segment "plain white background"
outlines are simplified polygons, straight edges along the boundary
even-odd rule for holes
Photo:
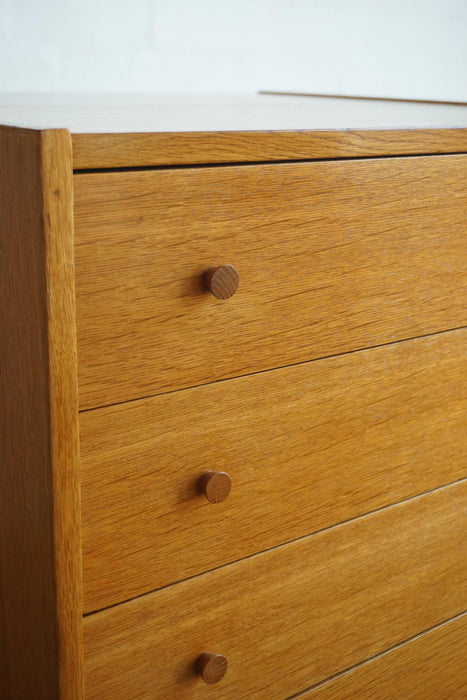
[[[146,92],[169,93],[251,93],[261,89],[467,101],[467,0],[30,0],[0,0],[0,92]]]

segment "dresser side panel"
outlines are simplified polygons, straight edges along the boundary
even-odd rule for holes
[[[71,233],[63,229],[57,232],[55,206],[43,207],[52,198],[44,189],[46,168],[53,163],[49,156],[43,161],[43,147],[41,133],[3,128],[0,132],[0,215],[2,223],[0,239],[0,287],[2,298],[0,309],[0,422],[2,433],[2,467],[0,471],[0,609],[1,661],[0,696],[4,698],[48,700],[81,697],[70,682],[59,678],[72,676],[63,665],[63,637],[64,611],[58,609],[62,576],[73,577],[76,573],[60,558],[54,542],[61,529],[57,509],[63,508],[60,494],[54,493],[58,463],[54,432],[58,428],[54,409],[58,401],[71,402],[72,396],[53,395],[59,358],[49,348],[48,273],[44,262],[53,262],[46,252],[47,240],[56,235],[64,238]],[[70,206],[69,193],[62,189],[54,198],[61,208]],[[69,440],[68,434],[62,441],[62,450],[67,453]],[[59,171],[63,166],[59,160],[52,165]],[[77,555],[70,551],[70,562]],[[78,649],[72,653],[79,659]],[[48,175],[54,180],[58,173]]]

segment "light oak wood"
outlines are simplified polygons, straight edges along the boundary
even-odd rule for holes
[[[74,294],[71,138],[64,130],[38,133],[0,128],[0,215],[1,219],[0,292],[2,299],[0,325],[0,403],[2,434],[2,462],[0,472],[0,651],[0,697],[13,700],[77,700],[82,697],[81,579],[77,388]]]
[[[462,330],[287,368],[84,413],[80,417],[81,440],[84,585],[85,611],[95,610],[361,514],[467,476],[467,365],[465,358],[467,331]],[[207,469],[228,471],[234,487],[227,500],[214,506],[198,490],[198,479]]]
[[[47,310],[51,475],[53,504],[55,588],[58,633],[58,670],[60,698],[80,699],[83,691],[82,622],[80,613],[82,604],[82,568],[81,563],[79,442],[76,331],[73,207],[72,154],[69,133],[64,130],[44,131],[41,135],[43,220],[45,261],[47,284]]]
[[[466,277],[465,271],[466,155],[434,156],[467,152],[466,106],[276,96],[185,98],[8,95],[0,98],[0,141],[0,694],[1,700],[62,700],[194,697],[279,698],[306,692],[387,692],[392,668],[403,696],[412,681],[427,698],[446,686],[454,696],[464,694],[461,631],[444,635],[442,623],[466,608],[465,493],[465,415]],[[218,302],[202,284],[207,268],[232,264],[242,279],[231,300]],[[77,213],[79,370],[81,378],[84,504],[81,510],[73,222]],[[84,526],[86,600],[82,594],[80,515]],[[294,164],[274,161],[351,158],[350,162]],[[113,606],[85,617],[86,641],[83,660],[82,612]],[[375,159],[390,155],[427,154],[424,158]],[[233,292],[230,279],[219,288],[221,297]],[[407,639],[412,671],[400,647]],[[73,202],[73,167],[77,189],[77,212]],[[141,166],[176,166],[136,172]]]
[[[73,136],[74,161],[76,169],[116,168],[152,166],[274,161],[282,161],[369,157],[386,155],[459,153],[467,151],[467,128],[431,129],[427,128],[371,129],[337,129],[331,130],[205,132],[108,134],[77,134]]]
[[[220,649],[230,663],[226,676],[212,688],[216,698],[285,698],[462,612],[467,604],[467,557],[465,534],[465,510],[467,483],[462,482],[242,561],[90,616],[84,619],[86,696],[88,700],[118,697],[131,698],[205,697],[206,686],[193,669],[194,660],[206,649]]]
[[[75,174],[77,318],[81,409],[115,403],[238,375],[461,326],[467,324],[467,289],[465,227],[467,210],[467,156],[441,157],[195,169],[144,172]],[[242,282],[233,298],[221,304],[203,289],[202,274],[217,261],[227,261],[237,269]]]
[[[368,700],[377,696],[378,700],[394,700],[394,698],[410,698],[410,700],[425,700],[430,697],[439,700],[450,700],[467,697],[467,615],[465,614],[414,639],[347,672],[340,676],[295,697],[313,700]]]
[[[262,161],[459,152],[467,151],[467,106],[406,101],[336,98],[327,96],[311,97],[267,95],[204,96],[190,95],[134,95],[0,95],[0,123],[37,129],[66,128],[72,132],[74,167],[80,169]]]

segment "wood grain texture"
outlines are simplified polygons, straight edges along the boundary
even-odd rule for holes
[[[104,134],[75,134],[72,139],[75,169],[118,168],[152,166],[204,164],[296,160],[309,160],[404,155],[458,153],[467,151],[467,128],[434,129],[425,128],[413,129],[401,128],[397,129],[343,129],[310,131],[306,130],[215,132]]]
[[[206,287],[216,298],[224,300],[230,298],[236,291],[238,287],[239,281],[238,273],[232,265],[223,265],[222,266],[211,268],[204,273],[204,282]]]
[[[74,167],[80,169],[211,163],[220,163],[394,155],[462,152],[467,150],[467,106],[406,101],[266,95],[108,95],[63,95],[0,95],[0,123],[31,128],[68,128],[73,134]]]
[[[90,616],[84,619],[86,698],[92,700],[121,697],[131,698],[206,697],[210,691],[217,698],[286,698],[464,611],[467,604],[467,554],[465,537],[467,484],[462,482],[217,570]],[[193,665],[199,654],[208,648],[224,655],[230,662],[225,678],[210,689],[196,674]]]
[[[0,324],[0,421],[2,433],[2,467],[0,471],[0,616],[1,658],[0,697],[10,700],[77,700],[82,697],[81,603],[81,572],[79,538],[78,455],[76,357],[74,314],[71,198],[72,193],[71,138],[66,131],[38,133],[0,128],[1,167],[0,172],[0,213],[1,223],[0,286],[2,298]]]
[[[369,700],[376,697],[380,700],[394,700],[394,698],[410,698],[410,700],[425,700],[430,697],[439,700],[450,700],[467,697],[467,615],[465,614],[418,637],[339,676],[307,692],[294,696],[297,700],[302,697],[311,700]]]
[[[209,471],[204,473],[198,481],[200,491],[210,503],[216,504],[224,501],[230,493],[232,484],[230,476],[224,472]]]
[[[378,348],[88,412],[80,413],[82,472],[82,516],[85,612],[92,611],[359,515],[467,476],[467,368],[465,360],[467,333],[466,329]],[[208,469],[228,471],[233,489],[224,503],[209,504],[198,487],[199,477]]]
[[[60,698],[78,700],[83,697],[82,619],[82,567],[81,563],[79,442],[74,253],[72,152],[70,134],[64,130],[42,131],[41,140],[44,247],[47,282],[47,312],[51,481],[53,504],[55,595],[58,636],[58,674]]]
[[[218,683],[224,677],[228,667],[228,661],[224,656],[208,652],[203,652],[197,660],[196,665],[198,671],[204,682],[208,684]]]
[[[410,337],[461,326],[467,323],[466,225],[467,215],[467,157],[461,156],[358,161],[75,175],[77,312],[80,400],[81,409],[114,403]],[[226,261],[237,269],[242,281],[237,292],[228,302],[217,301],[202,286],[203,271]]]

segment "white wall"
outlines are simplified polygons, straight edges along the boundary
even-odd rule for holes
[[[206,92],[253,92],[262,89],[457,100],[467,101],[467,0],[0,0],[0,92]]]

